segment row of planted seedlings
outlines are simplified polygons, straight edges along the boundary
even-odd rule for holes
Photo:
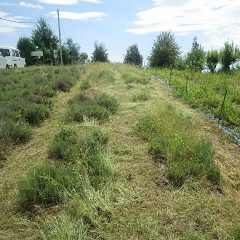
[[[222,121],[224,125],[235,127],[238,131],[240,124],[240,106],[239,108],[240,100],[239,89],[240,85],[239,76],[239,71],[232,72],[231,74],[215,73],[217,74],[207,73],[198,73],[186,71],[170,70],[170,75],[168,69],[152,69],[151,72],[156,75],[163,77],[165,81],[169,84],[176,90],[176,94],[185,99],[191,106],[202,109],[204,112],[212,114],[217,118],[218,118]]]
[[[24,211],[32,211],[38,209],[38,207],[52,209],[52,211],[57,208],[59,212],[56,212],[55,217],[47,217],[43,222],[42,233],[43,239],[84,239],[89,232],[94,236],[94,231],[102,220],[111,218],[111,214],[107,199],[104,193],[113,186],[115,175],[114,169],[109,159],[108,149],[107,145],[109,140],[108,134],[104,133],[99,126],[81,126],[77,131],[75,130],[78,125],[72,123],[80,123],[92,119],[101,123],[105,122],[111,115],[117,111],[118,105],[116,99],[106,94],[103,94],[90,96],[89,93],[84,92],[76,96],[70,100],[67,109],[65,119],[69,125],[63,128],[55,137],[48,150],[48,160],[41,165],[31,170],[19,184],[19,196],[18,200],[19,208]],[[82,82],[81,88],[85,83]]]
[[[220,170],[214,159],[214,151],[211,142],[202,136],[199,126],[190,116],[182,111],[177,109],[171,105],[167,105],[141,118],[134,127],[136,134],[149,143],[149,152],[157,162],[161,164],[161,166],[166,166],[162,169],[169,183],[177,187],[181,187],[186,182],[198,182],[202,184],[210,184],[219,188],[220,182]]]
[[[32,128],[38,126],[51,115],[53,104],[53,98],[57,93],[59,91],[65,92],[69,91],[76,81],[81,69],[80,67],[66,67],[62,68],[58,67],[34,67],[21,70],[16,69],[16,71],[0,71],[0,90],[1,88],[0,97],[0,164],[3,164],[6,159],[6,154],[11,148],[13,146],[27,143],[31,139],[32,133]]]

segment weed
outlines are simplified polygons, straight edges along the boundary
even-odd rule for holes
[[[103,94],[99,96],[96,96],[94,100],[96,101],[96,103],[103,107],[104,107],[110,112],[113,114],[116,113],[118,107],[118,103],[116,99],[113,97],[106,94]]]
[[[167,173],[168,177],[173,184],[180,187],[187,179],[192,178],[198,179],[199,178],[205,178],[214,184],[219,184],[220,178],[220,171],[214,161],[214,153],[212,149],[212,144],[208,141],[204,139],[199,139],[197,131],[191,120],[171,106],[166,106],[166,107],[154,114],[146,116],[139,120],[135,128],[135,130],[140,137],[149,141],[149,151],[160,161],[166,161],[167,167]]]
[[[110,182],[111,183],[113,179],[114,174],[111,166],[101,155],[93,155],[87,159],[88,170],[90,179],[90,181],[93,187],[98,188],[99,188]]]
[[[73,171],[60,165],[56,165],[51,163],[46,162],[38,166],[33,169],[20,181],[18,186],[19,194],[18,200],[20,209],[25,211],[29,211],[33,209],[35,205],[40,205],[44,207],[48,207],[52,205],[58,204],[62,202],[64,198],[64,193],[67,191],[72,191],[79,188],[78,184],[79,180],[76,175]]]
[[[86,90],[90,88],[91,86],[90,82],[88,81],[90,80],[83,80],[80,87],[81,90]]]
[[[69,163],[74,162],[76,161],[79,155],[78,148],[78,140],[76,132],[71,130],[67,130],[63,129],[56,135],[53,141],[50,145],[48,153],[49,158],[60,161],[65,163]]]

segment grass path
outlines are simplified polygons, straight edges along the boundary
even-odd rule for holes
[[[188,234],[206,237],[198,239],[225,239],[227,230],[231,224],[240,220],[240,210],[239,206],[240,200],[240,150],[226,138],[213,124],[206,120],[202,114],[190,108],[179,99],[175,97],[165,87],[154,81],[147,85],[137,84],[125,84],[121,78],[122,72],[115,67],[116,75],[116,83],[98,82],[93,85],[91,91],[105,92],[117,98],[120,104],[120,108],[116,115],[112,116],[109,121],[101,126],[110,136],[110,144],[111,160],[116,167],[117,171],[116,189],[112,194],[111,208],[112,216],[110,220],[103,220],[92,232],[87,239],[97,239],[90,236],[99,236],[98,239],[182,239]],[[165,177],[163,166],[159,166],[152,158],[148,151],[147,143],[138,138],[133,132],[132,128],[140,117],[162,106],[167,103],[171,103],[183,111],[191,115],[193,119],[201,125],[203,135],[207,136],[212,140],[216,154],[215,159],[220,166],[222,175],[221,190],[215,189],[210,186],[202,187],[201,183],[189,182],[179,189],[170,185]],[[14,203],[16,199],[16,184],[20,177],[30,168],[46,159],[48,146],[55,134],[61,128],[67,102],[79,92],[80,81],[67,93],[62,93],[56,96],[52,116],[39,127],[35,129],[33,139],[26,145],[15,149],[9,158],[5,167],[0,170],[0,209],[0,218],[1,234],[0,239],[37,239],[39,231],[32,218],[16,212]],[[135,93],[146,89],[150,95],[150,100],[133,102],[132,97]],[[109,65],[99,67],[106,71],[110,68]],[[75,127],[81,127],[81,123]]]
[[[157,82],[153,82],[148,88],[150,92],[151,99],[145,102],[141,102],[133,103],[131,99],[132,94],[139,85],[134,85],[133,89],[128,89],[127,85],[120,84],[103,89],[118,98],[121,103],[121,108],[118,115],[113,117],[105,127],[111,133],[114,140],[112,144],[112,148],[116,154],[115,163],[119,172],[118,177],[118,183],[126,193],[123,199],[113,207],[113,218],[112,222],[102,226],[103,239],[181,239],[186,233],[203,235],[209,239],[224,239],[226,229],[230,226],[232,222],[238,221],[240,212],[238,207],[240,202],[240,194],[238,189],[240,168],[240,153],[238,148],[234,144],[230,143],[214,125],[206,120],[202,114],[190,108],[179,99],[175,98],[171,93]],[[164,177],[164,173],[154,161],[148,153],[147,147],[146,143],[136,137],[132,131],[133,126],[141,116],[163,106],[166,103],[171,103],[191,115],[202,127],[202,134],[208,137],[212,140],[216,154],[215,159],[220,166],[222,175],[221,190],[211,189],[211,187],[204,189],[197,183],[189,183],[181,189],[173,188]]]

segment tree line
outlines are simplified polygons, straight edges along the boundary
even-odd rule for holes
[[[183,56],[181,54],[180,48],[175,39],[173,33],[169,31],[170,32],[161,32],[154,41],[152,49],[148,58],[149,67],[163,67],[176,68],[180,70],[188,69],[194,71],[198,71],[200,72],[206,68],[213,73],[217,70],[218,63],[221,65],[221,70],[226,72],[230,71],[231,65],[237,62],[240,56],[240,49],[232,42],[226,41],[220,50],[211,50],[206,52],[202,46],[198,42],[197,37],[194,37],[192,47],[188,53]],[[18,40],[17,47],[21,52],[23,57],[26,58],[27,65],[32,65],[36,63],[36,59],[31,57],[31,51],[41,50],[43,53],[43,63],[59,64],[60,55],[59,51],[54,54],[54,50],[59,48],[59,42],[57,37],[54,33],[50,26],[44,18],[40,18],[35,28],[32,32],[30,37],[22,37]],[[94,62],[109,62],[108,53],[106,47],[101,43],[95,42],[94,49],[90,60],[86,52],[81,52],[80,44],[74,43],[72,39],[68,38],[64,43],[62,47],[62,51],[63,63],[66,64]],[[143,62],[143,58],[136,44],[129,46],[124,57],[124,63],[142,66]]]

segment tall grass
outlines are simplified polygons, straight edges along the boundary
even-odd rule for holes
[[[220,171],[214,160],[214,152],[211,143],[207,140],[197,136],[199,133],[197,127],[191,119],[191,118],[185,115],[172,106],[168,105],[153,114],[145,116],[139,120],[135,127],[135,130],[138,135],[149,142],[149,151],[156,160],[166,164],[167,168],[167,175],[170,181],[176,186],[182,186],[187,179],[192,179],[196,180],[203,179],[207,180],[214,184],[219,184],[220,178]]]
[[[48,154],[49,158],[59,161],[66,164],[75,163],[83,158],[87,158],[88,157],[96,154],[103,151],[105,149],[108,142],[108,136],[104,133],[98,128],[94,128],[89,131],[85,132],[80,135],[75,131],[66,129],[61,130],[55,137],[52,143],[50,144]]]
[[[46,162],[39,166],[38,166],[31,170],[29,172],[19,183],[18,187],[19,193],[19,198],[18,198],[20,209],[25,211],[29,211],[33,210],[35,205],[39,205],[45,207],[47,207],[61,203],[64,199],[64,194],[67,192],[76,191],[80,191],[81,187],[81,180],[79,176],[69,168],[58,165],[51,163]]]

